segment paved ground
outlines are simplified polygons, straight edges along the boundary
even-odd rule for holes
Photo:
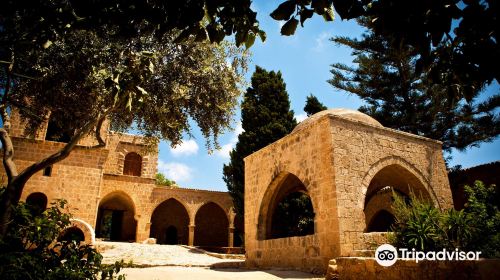
[[[176,245],[167,245],[145,244],[133,243],[111,242],[97,242],[96,246],[103,256],[103,263],[113,263],[122,259],[128,264],[131,260],[134,265],[155,266],[198,266],[207,267],[215,263],[224,262],[237,262],[242,260],[221,259],[207,255],[197,250],[191,249]]]
[[[203,280],[207,279],[212,280],[277,280],[282,279],[305,280],[318,280],[324,278],[314,278],[314,275],[306,273],[294,271],[285,271],[269,270],[263,271],[236,269],[221,269],[213,270],[208,268],[196,267],[153,267],[149,268],[127,268],[123,270],[127,280],[143,280],[147,279],[156,280],[174,280],[178,279],[183,280]]]
[[[289,279],[299,280],[306,279],[322,279],[315,275],[296,271],[268,270],[263,271],[240,269],[236,268],[228,269],[210,269],[209,267],[215,264],[231,262],[240,262],[243,260],[223,259],[211,256],[197,250],[173,245],[159,245],[132,243],[108,242],[97,242],[96,246],[103,256],[103,263],[113,263],[122,259],[128,264],[131,260],[134,265],[145,266],[149,266],[144,268],[126,268],[122,270],[128,280],[172,280],[176,279],[183,280],[199,279],[222,280],[266,280]]]

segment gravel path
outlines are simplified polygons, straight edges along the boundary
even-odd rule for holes
[[[96,246],[98,250],[103,256],[103,263],[113,263],[122,259],[127,263],[132,261],[134,265],[155,266],[188,266],[207,267],[215,263],[226,262],[241,262],[241,260],[222,259],[210,256],[195,249],[191,249],[176,245],[166,245],[148,244],[132,243],[110,242],[96,242]]]

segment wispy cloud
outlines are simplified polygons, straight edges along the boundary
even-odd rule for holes
[[[193,172],[194,170],[190,167],[184,164],[176,162],[165,162],[160,159],[159,161],[158,159],[158,170],[159,172],[164,174],[167,178],[173,180],[177,182],[185,182],[183,183],[189,182],[192,178]]]
[[[191,140],[184,141],[180,144],[174,147],[170,150],[173,156],[177,157],[182,156],[194,155],[198,153],[199,147],[195,140],[189,139]]]
[[[321,32],[315,40],[316,43],[312,50],[316,52],[321,52],[325,50],[325,46],[328,39],[332,37],[332,36],[333,35],[328,32]]]
[[[245,130],[243,130],[241,122],[238,122],[236,127],[233,133],[232,137],[228,143],[221,146],[221,149],[217,150],[216,150],[214,154],[225,159],[229,159],[230,157],[230,152],[235,146],[238,140],[238,135],[242,133]]]
[[[297,122],[301,122],[309,117],[307,115],[306,113],[300,113],[302,114],[295,115],[295,120],[296,118]]]

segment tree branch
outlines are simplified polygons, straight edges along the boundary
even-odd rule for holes
[[[98,121],[96,127],[95,133],[96,139],[98,142],[98,144],[93,146],[87,147],[89,149],[93,149],[103,147],[106,145],[105,141],[102,139],[101,130],[103,124],[106,118],[106,117],[104,114]]]
[[[39,171],[68,157],[73,149],[82,138],[89,133],[92,128],[102,119],[100,118],[97,120],[89,121],[85,126],[81,128],[63,148],[55,153],[31,165],[25,169],[19,174],[15,180],[19,180],[21,185],[22,185],[32,176]]]
[[[14,152],[14,148],[10,137],[6,129],[4,128],[0,128],[0,140],[2,144],[3,152],[3,164],[8,178],[8,182],[11,182],[18,174],[16,166],[13,160]]]

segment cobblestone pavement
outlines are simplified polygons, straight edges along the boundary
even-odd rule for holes
[[[212,280],[277,280],[282,279],[305,280],[319,280],[325,278],[317,278],[318,276],[302,272],[294,271],[266,270],[262,271],[238,269],[213,269],[198,267],[171,267],[132,268],[127,268],[123,269],[123,274],[125,274],[127,280],[179,280],[206,280],[204,279]]]
[[[207,255],[200,251],[195,249],[191,249],[176,245],[167,245],[147,244],[133,243],[111,242],[105,242],[101,241],[95,243],[98,250],[103,256],[103,263],[113,263],[122,259],[128,264],[131,260],[134,265],[147,266],[190,266],[207,267],[215,263],[224,262],[237,262],[242,260],[222,259]]]

